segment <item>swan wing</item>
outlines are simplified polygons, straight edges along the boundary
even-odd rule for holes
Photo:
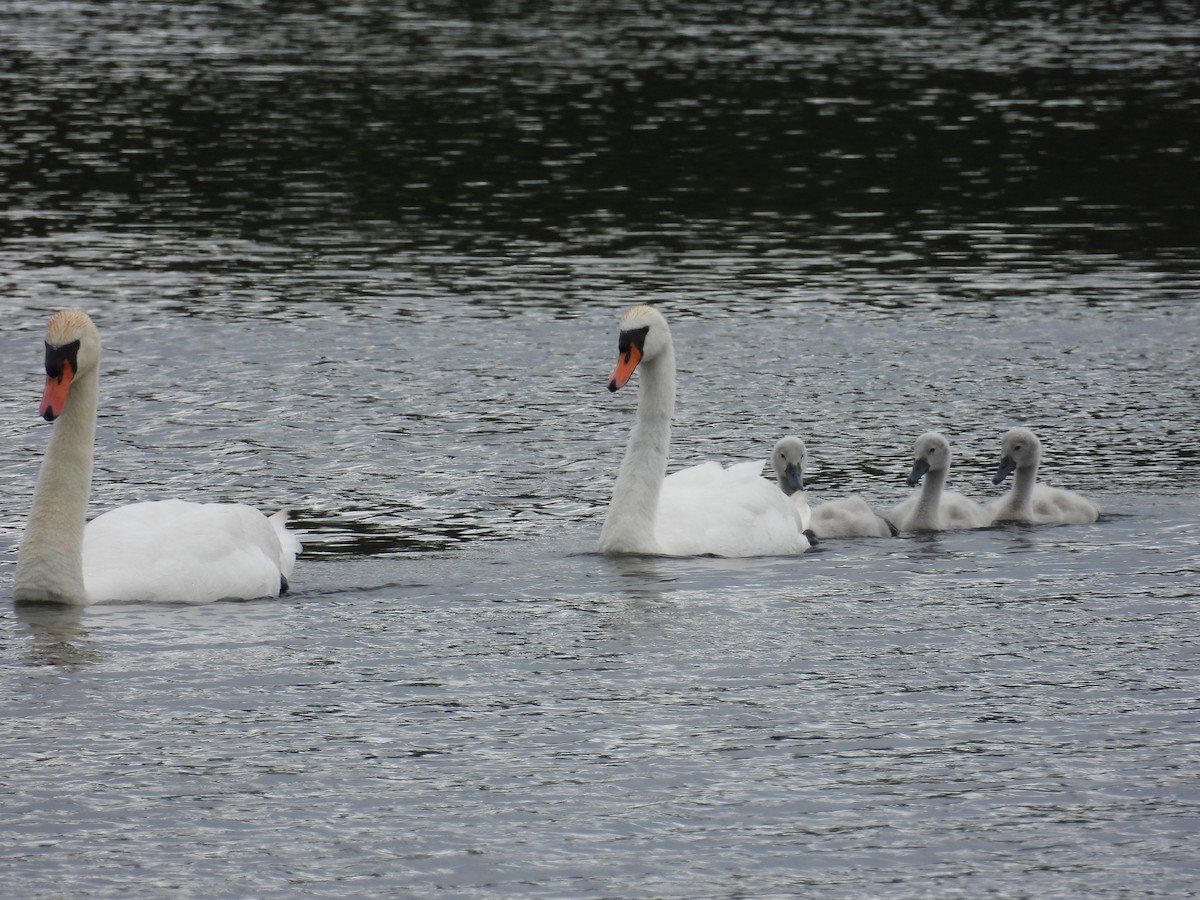
[[[891,522],[901,531],[913,530],[915,515],[918,507],[920,494],[919,490],[913,492],[910,496],[892,507],[888,515]]]
[[[1088,524],[1096,521],[1099,514],[1097,507],[1084,497],[1074,492],[1058,488],[1039,482],[1034,488],[1032,503],[1035,522],[1046,524]]]
[[[892,508],[887,517],[899,531],[922,530],[954,530],[984,527],[992,523],[994,513],[959,493],[944,491],[940,498],[934,521],[928,521],[928,514],[920,514],[921,491],[917,490],[908,498]]]
[[[672,474],[664,479],[655,522],[655,537],[664,553],[681,556],[712,555],[731,557],[794,554],[808,549],[799,510],[774,485],[761,477],[762,463],[744,463],[725,468],[715,462],[707,462]]]
[[[1017,503],[1014,493],[1010,490],[1000,497],[989,501],[985,504],[985,508],[991,516],[994,523],[1026,521],[1027,516],[1022,514],[1019,503]]]
[[[107,512],[88,524],[84,532],[83,559],[85,585],[91,602],[130,601],[200,604],[223,599],[247,599],[278,596],[300,548],[299,542],[284,526],[285,512],[269,518],[249,507],[235,504],[200,504],[177,500],[133,504]]]
[[[987,508],[959,493],[946,491],[941,497],[940,512],[945,530],[966,529],[984,527],[993,523],[993,514]]]
[[[892,533],[886,521],[875,513],[870,506],[861,496],[855,496],[823,502],[812,510],[812,529],[819,538],[850,537],[890,537]]]

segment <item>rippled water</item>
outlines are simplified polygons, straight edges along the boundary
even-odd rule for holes
[[[93,509],[168,495],[290,508],[307,544],[285,599],[197,608],[12,609],[0,613],[1,873],[11,896],[348,896],[1193,896],[1200,892],[1196,622],[1200,308],[1195,223],[1200,29],[1186,3],[1119,17],[1016,3],[990,18],[951,5],[777,6],[562,4],[538,13],[518,6],[141,3],[3,3],[5,104],[0,112],[1,417],[10,437],[0,452],[0,595],[7,596],[34,475],[50,429],[36,418],[42,329],[48,310],[78,304],[93,313],[106,341]],[[670,316],[681,366],[672,460],[765,458],[776,436],[795,431],[809,442],[813,496],[859,491],[882,509],[904,496],[912,440],[925,429],[942,429],[954,444],[953,488],[990,497],[1000,433],[1020,421],[1042,435],[1045,478],[1088,494],[1104,511],[1096,525],[832,541],[797,559],[607,560],[592,553],[637,396],[605,391],[621,308],[649,300]]]

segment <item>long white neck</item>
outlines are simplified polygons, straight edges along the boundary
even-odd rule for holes
[[[20,547],[14,583],[15,600],[83,604],[87,602],[82,569],[82,544],[90,490],[98,396],[98,375],[94,369],[77,376],[71,384],[69,398],[62,413],[55,423],[38,476],[27,526]]]
[[[675,403],[675,361],[672,347],[668,345],[664,351],[641,364],[637,417],[614,488],[607,517],[602,528],[598,550],[603,553],[658,553],[660,548],[655,537],[656,515],[669,452],[671,422]]]
[[[911,527],[917,529],[941,529],[940,510],[941,501],[948,475],[948,468],[930,469],[925,475]]]
[[[1028,520],[1033,519],[1033,509],[1032,502],[1035,484],[1037,480],[1038,463],[1036,460],[1030,465],[1016,467],[1013,483],[1007,503],[1007,512],[1017,518]]]

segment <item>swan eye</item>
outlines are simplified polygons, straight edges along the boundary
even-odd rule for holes
[[[628,355],[632,347],[636,347],[640,353],[644,353],[644,345],[647,334],[649,330],[649,325],[641,328],[622,331],[619,336],[618,346],[619,354],[623,354]]]
[[[77,356],[81,341],[76,340],[71,343],[56,347],[46,342],[45,349],[45,370],[48,377],[59,380],[63,377],[64,363],[69,364],[73,372],[78,371]]]

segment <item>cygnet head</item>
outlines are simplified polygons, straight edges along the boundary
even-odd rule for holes
[[[806,446],[800,438],[793,436],[787,436],[776,442],[772,454],[772,464],[781,490],[789,496],[804,489],[803,476],[803,469],[806,456]]]
[[[98,331],[87,314],[81,310],[69,309],[56,312],[47,323],[45,334],[45,360],[46,382],[39,413],[48,421],[54,421],[65,409],[72,383],[78,378],[95,372],[99,364],[101,345]]]
[[[996,474],[993,479],[993,484],[998,485],[1017,469],[1036,468],[1040,461],[1041,449],[1039,440],[1033,432],[1025,428],[1017,427],[1006,432],[1001,439],[1001,450],[1002,458]]]
[[[914,461],[912,469],[907,479],[908,486],[912,487],[919,483],[922,477],[929,471],[947,471],[950,466],[950,446],[945,437],[936,432],[927,432],[918,438],[914,447]]]
[[[613,393],[626,384],[639,364],[644,361],[650,363],[671,347],[671,337],[666,320],[658,311],[647,305],[638,305],[630,308],[623,313],[619,321],[618,360],[607,387]]]

